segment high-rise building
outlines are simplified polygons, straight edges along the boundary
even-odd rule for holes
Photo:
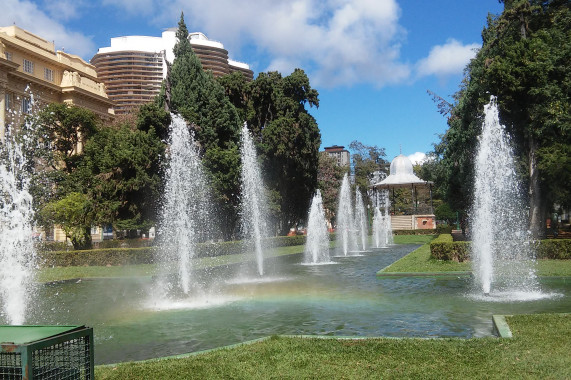
[[[32,111],[32,107],[37,108],[50,103],[64,103],[76,105],[91,110],[104,121],[114,119],[113,103],[106,94],[104,84],[97,78],[96,68],[79,57],[62,51],[56,51],[53,43],[14,25],[6,27],[0,27],[0,139],[4,138],[6,127],[10,125],[18,126],[26,115]]]
[[[348,150],[346,150],[344,146],[333,145],[333,146],[324,148],[325,152],[327,153],[336,160],[338,166],[349,166],[350,164],[350,154]]]
[[[174,59],[173,49],[176,42],[176,28],[171,28],[164,31],[160,37],[142,36],[128,36],[111,38],[111,46],[100,48],[90,62],[95,65],[98,75],[107,87],[108,96],[116,103],[115,111],[118,115],[128,112],[136,106],[149,102],[159,93],[162,81],[166,76],[166,61],[172,63]],[[253,73],[247,64],[230,60],[228,56],[228,52],[220,42],[209,40],[202,32],[189,33],[189,40],[204,69],[212,72],[215,77],[222,76],[236,71],[240,72],[249,80],[253,80]]]

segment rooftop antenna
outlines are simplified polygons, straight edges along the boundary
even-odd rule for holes
[[[403,145],[399,144],[399,154],[402,154],[402,146]]]

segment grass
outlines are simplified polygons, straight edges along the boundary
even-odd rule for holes
[[[430,258],[430,244],[427,243],[412,252],[389,266],[379,271],[377,275],[400,273],[429,273],[452,272],[460,272],[471,271],[471,262],[460,262],[437,260]],[[549,277],[562,277],[571,276],[571,260],[551,260],[543,259],[537,261],[536,267],[538,276]]]
[[[446,272],[469,271],[471,270],[470,263],[465,262],[461,263],[431,259],[430,254],[430,244],[426,243],[420,247],[404,257],[378,272],[379,276],[385,273],[419,273],[423,272],[428,273]]]
[[[149,276],[156,274],[157,268],[157,264],[138,264],[140,265],[117,266],[80,266],[43,268],[39,270],[36,276],[36,280],[43,283],[47,282],[60,281],[81,278],[85,279],[90,278],[134,277]],[[253,259],[251,255],[243,254],[236,254],[213,257],[200,258],[195,260],[195,268],[199,269],[209,267],[234,264]],[[272,257],[302,253],[305,246],[290,246],[270,249],[268,257]]]
[[[367,378],[416,378],[431,379],[454,378],[490,378],[494,379],[517,378],[560,379],[569,378],[571,339],[571,316],[567,314],[538,314],[514,316],[506,318],[514,335],[512,339],[486,338],[460,339],[394,339],[388,338],[352,339],[335,339],[275,337],[259,342],[211,351],[206,353],[184,357],[96,367],[96,379],[201,379],[218,378],[241,379],[267,379],[334,378],[338,379]]]

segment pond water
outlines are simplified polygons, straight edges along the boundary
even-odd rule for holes
[[[399,245],[386,249],[374,250],[361,256],[333,257],[334,265],[302,265],[302,254],[285,256],[268,261],[266,275],[260,280],[249,280],[236,276],[244,271],[235,266],[217,268],[201,277],[216,279],[215,291],[172,301],[151,298],[155,284],[153,278],[98,279],[42,285],[35,310],[44,310],[32,317],[31,324],[83,324],[94,327],[96,364],[145,359],[204,350],[276,334],[351,336],[446,337],[479,337],[492,335],[491,315],[549,312],[569,312],[571,308],[571,282],[569,278],[547,279],[542,282],[542,290],[550,296],[535,301],[517,302],[492,301],[472,295],[472,279],[468,277],[417,277],[385,278],[376,276],[376,272],[414,249],[416,245]]]

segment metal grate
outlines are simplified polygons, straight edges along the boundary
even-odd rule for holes
[[[89,379],[90,358],[88,337],[81,337],[33,351],[32,353],[33,371],[34,379],[51,380],[76,380]]]
[[[5,380],[19,380],[22,378],[21,359],[21,353],[2,353],[0,356],[0,379]]]
[[[84,326],[68,328],[57,326],[55,332],[53,327],[47,326],[28,327],[24,326],[20,327],[4,326],[5,330],[10,333],[13,342],[2,343],[0,353],[0,380],[93,380],[93,330]],[[27,330],[40,335],[40,339],[30,338],[27,344],[24,337],[37,337],[37,335],[26,335]]]

